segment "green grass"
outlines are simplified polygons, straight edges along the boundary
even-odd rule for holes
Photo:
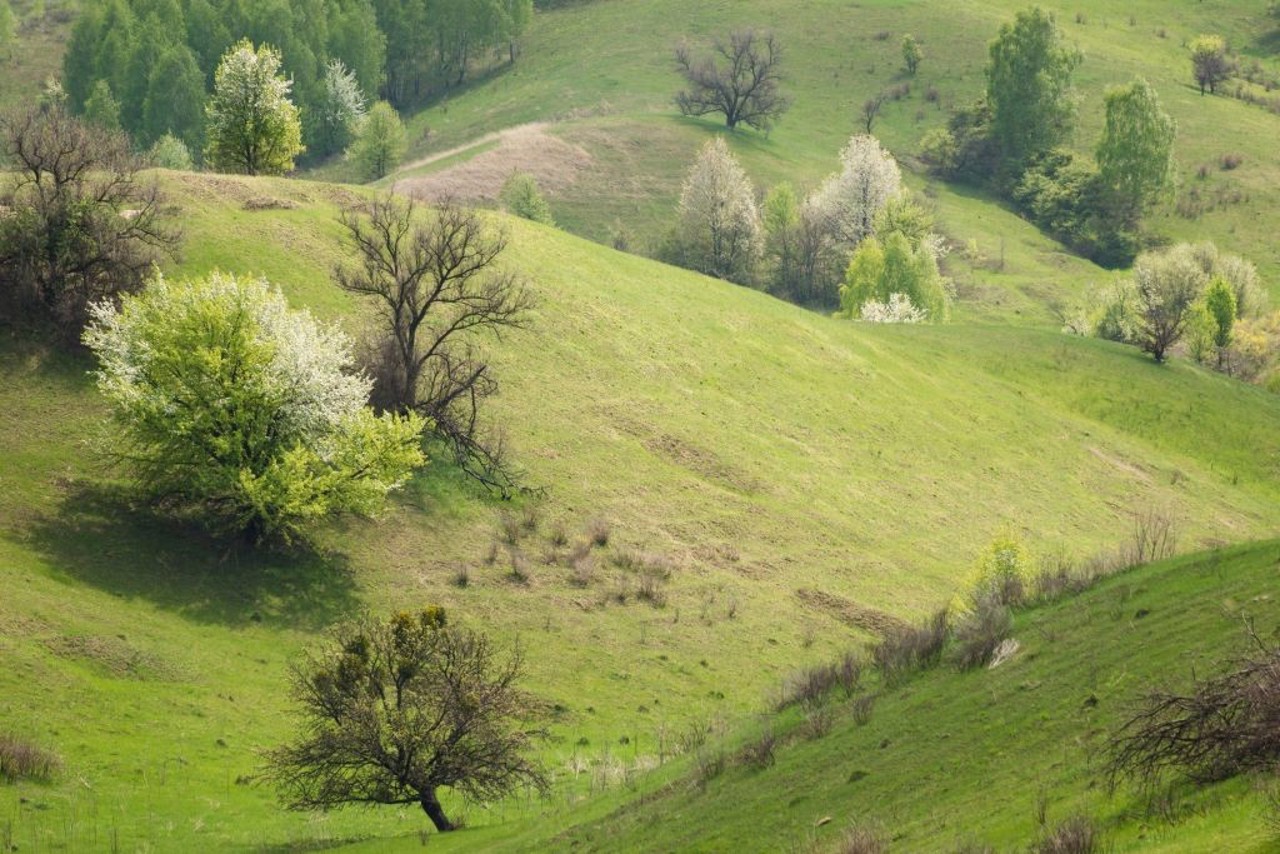
[[[999,530],[1013,527],[1036,549],[1084,556],[1127,538],[1132,513],[1154,505],[1174,515],[1188,550],[1265,536],[1280,522],[1280,399],[1181,362],[1159,368],[1130,348],[1004,325],[903,328],[869,327],[817,316],[760,294],[612,251],[552,229],[500,217],[513,238],[509,262],[527,276],[540,301],[531,329],[507,337],[494,360],[504,387],[495,407],[530,485],[546,487],[540,534],[525,542],[533,579],[520,585],[483,560],[502,509],[441,465],[420,475],[380,521],[349,521],[319,534],[315,550],[291,556],[242,554],[132,507],[93,450],[104,410],[86,374],[90,364],[10,338],[0,351],[0,452],[6,461],[0,498],[0,715],[17,734],[58,751],[67,769],[53,784],[0,787],[0,830],[25,850],[131,847],[237,849],[402,837],[424,826],[412,810],[352,811],[319,817],[282,812],[270,792],[250,784],[259,750],[285,739],[292,725],[281,692],[289,659],[330,622],[366,607],[378,612],[438,600],[464,621],[527,649],[529,688],[558,708],[544,755],[556,778],[555,800],[464,808],[473,828],[553,813],[598,787],[592,767],[646,768],[690,719],[749,721],[786,673],[867,636],[797,595],[815,589],[861,608],[914,618],[949,598],[980,548]],[[359,329],[359,309],[328,277],[341,255],[336,211],[359,192],[308,182],[163,174],[187,236],[175,276],[219,268],[268,274],[298,304]],[[574,587],[568,567],[542,563],[549,526],[560,520],[575,538],[595,516],[612,523],[594,583]],[[661,555],[675,566],[662,608],[634,600],[635,578],[611,557],[631,548]],[[588,809],[607,812],[622,794],[617,791]],[[452,583],[460,564],[471,568],[467,588]]]
[[[847,702],[834,698],[835,726],[827,736],[808,740],[800,730],[800,712],[791,709],[770,722],[782,740],[775,766],[761,770],[731,765],[703,788],[691,779],[689,758],[622,795],[604,798],[536,823],[466,832],[448,840],[445,850],[752,850],[789,850],[815,840],[823,851],[852,823],[879,827],[893,850],[944,851],[979,841],[1002,851],[1022,850],[1041,834],[1038,815],[1042,802],[1049,826],[1080,812],[1093,818],[1114,850],[1274,852],[1276,833],[1266,825],[1270,810],[1255,780],[1238,779],[1202,789],[1177,784],[1153,814],[1144,794],[1126,785],[1109,794],[1104,771],[1107,739],[1139,696],[1155,685],[1185,690],[1194,674],[1209,676],[1252,647],[1241,620],[1247,616],[1263,638],[1280,635],[1280,609],[1273,594],[1280,544],[1275,541],[1147,566],[1111,578],[1078,597],[1018,613],[1013,632],[1021,647],[1015,658],[995,669],[958,673],[945,664],[879,696],[869,724],[856,726]],[[732,756],[743,734],[735,733],[710,746]]]
[[[505,127],[532,121],[555,121],[554,132],[583,146],[596,160],[572,187],[548,195],[559,223],[600,242],[621,222],[643,250],[664,236],[685,170],[703,139],[722,130],[713,119],[679,119],[670,100],[681,84],[671,61],[672,48],[682,37],[704,42],[736,25],[773,26],[787,51],[786,77],[795,105],[767,138],[746,130],[730,140],[760,188],[785,180],[806,189],[835,169],[837,151],[858,126],[857,112],[866,98],[906,81],[911,94],[886,104],[874,132],[908,165],[924,132],[944,121],[947,109],[975,98],[982,91],[986,46],[1000,24],[1026,5],[1012,0],[969,0],[949,5],[943,16],[930,4],[918,2],[863,2],[855,11],[834,0],[790,5],[780,14],[777,0],[746,0],[732,5],[600,1],[536,15],[517,65],[500,70],[410,118],[413,159],[421,154],[453,148]],[[1073,4],[1046,3],[1068,36],[1087,56],[1077,76],[1080,99],[1075,147],[1090,152],[1101,129],[1104,90],[1140,74],[1150,79],[1179,125],[1178,156],[1181,192],[1195,191],[1220,203],[1190,221],[1169,211],[1155,216],[1152,227],[1173,239],[1213,240],[1256,261],[1268,281],[1276,280],[1280,259],[1270,235],[1280,176],[1272,139],[1280,133],[1280,117],[1227,97],[1201,97],[1192,84],[1184,43],[1199,32],[1221,32],[1248,61],[1259,59],[1273,74],[1279,69],[1262,8],[1224,0],[1178,6],[1149,0],[1118,9],[1112,4],[1091,0]],[[948,234],[995,248],[1003,241],[1008,263],[1051,277],[1034,288],[997,276],[979,276],[986,295],[977,315],[1051,324],[1050,306],[1074,298],[1087,283],[1106,274],[1074,259],[1056,267],[1042,264],[1046,241],[1014,216],[994,205],[956,206],[940,203],[941,225]],[[902,73],[898,38],[907,31],[921,39],[926,55],[916,78],[908,81]],[[1234,151],[1246,165],[1229,173],[1212,166],[1208,179],[1196,178],[1198,168]],[[939,93],[933,104],[923,98],[929,86]]]

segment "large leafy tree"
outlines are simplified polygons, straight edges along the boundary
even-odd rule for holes
[[[293,694],[304,718],[301,738],[268,754],[267,777],[278,786],[282,800],[293,809],[331,808],[350,804],[408,804],[420,806],[440,832],[455,829],[439,800],[438,789],[450,788],[474,800],[495,800],[525,785],[546,789],[546,774],[527,754],[532,737],[521,724],[535,715],[533,699],[517,688],[522,663],[518,653],[500,661],[486,636],[448,625],[443,609],[430,607],[415,615],[403,611],[384,621],[366,617],[338,630],[327,647],[312,653],[293,669]]]
[[[718,137],[705,144],[685,180],[678,208],[678,241],[681,258],[685,265],[712,276],[742,283],[750,282],[763,251],[763,230],[755,199],[755,193],[749,178],[722,138]]]
[[[1036,7],[1018,13],[1014,21],[1003,25],[989,49],[989,60],[986,70],[986,99],[991,111],[991,132],[1009,175],[1017,175],[1038,155],[1063,142],[1069,134],[1075,111],[1070,77],[1083,58],[1080,52],[1066,44],[1051,14]]]
[[[371,382],[351,372],[348,342],[338,330],[318,324],[308,313],[288,310],[283,296],[264,281],[244,281],[216,272],[205,279],[174,284],[157,275],[144,292],[124,299],[119,309],[109,302],[97,303],[83,340],[99,357],[98,386],[112,405],[121,459],[125,461],[144,493],[160,507],[194,518],[217,532],[241,535],[254,543],[270,537],[293,538],[310,522],[340,511],[370,513],[424,461],[418,440],[424,422],[416,414],[375,416],[366,405]]]
[[[1173,184],[1173,148],[1176,135],[1176,123],[1162,108],[1154,89],[1140,77],[1127,86],[1110,88],[1105,96],[1106,114],[1104,130],[1096,151],[1100,180],[1112,198],[1119,225],[1133,222]]]
[[[292,170],[294,158],[303,151],[299,110],[289,98],[292,83],[280,74],[280,53],[266,44],[256,48],[246,39],[233,46],[223,57],[215,74],[214,91],[206,106],[207,134],[206,159],[214,169],[251,174],[281,174]]]

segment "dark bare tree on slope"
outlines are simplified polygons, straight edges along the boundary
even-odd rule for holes
[[[431,420],[434,431],[451,446],[458,464],[470,475],[507,498],[516,484],[518,475],[506,456],[501,436],[481,422],[481,403],[498,390],[498,383],[476,339],[486,331],[500,337],[504,329],[523,327],[534,297],[517,274],[501,268],[499,259],[508,244],[505,232],[487,227],[475,212],[448,201],[423,212],[412,201],[386,195],[364,208],[349,208],[340,215],[348,241],[355,250],[355,263],[339,267],[334,274],[342,289],[375,299],[382,331],[373,360],[373,404],[388,411],[415,412]]]
[[[722,113],[729,128],[734,129],[741,123],[766,133],[790,105],[789,99],[780,92],[778,67],[782,57],[782,50],[773,34],[747,29],[733,32],[727,41],[719,39],[714,43],[712,56],[697,58],[692,55],[689,46],[683,43],[676,48],[677,69],[690,87],[677,94],[675,100],[682,115],[695,116]]]

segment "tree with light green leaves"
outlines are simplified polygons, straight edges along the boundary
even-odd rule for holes
[[[1066,43],[1051,14],[1037,7],[1018,12],[1014,21],[1003,25],[989,48],[989,60],[986,70],[986,98],[991,110],[991,133],[999,149],[1005,171],[1016,176],[1038,155],[1065,141],[1069,135],[1075,113],[1074,93],[1070,78],[1083,59],[1080,51]]]
[[[139,488],[157,507],[200,522],[212,530],[254,541],[297,538],[312,523],[340,512],[371,513],[424,462],[419,436],[425,424],[417,414],[375,416],[367,404],[371,381],[353,371],[348,340],[337,328],[319,324],[306,312],[289,310],[282,293],[265,283],[217,273],[191,282],[171,283],[158,274],[145,291],[120,301],[95,303],[83,340],[98,358],[97,385],[112,406],[117,457],[125,461]]]
[[[1176,135],[1176,123],[1162,108],[1154,89],[1143,79],[1139,78],[1126,86],[1109,88],[1105,96],[1105,126],[1096,150],[1100,181],[1111,202],[1114,227],[1131,227],[1172,186],[1174,169],[1173,148]]]
[[[403,123],[394,107],[385,101],[378,101],[360,123],[355,138],[347,151],[347,157],[357,165],[363,177],[369,179],[381,178],[393,170],[403,156],[406,145],[406,133]]]
[[[864,306],[872,303],[886,305],[896,302],[905,303],[925,314],[931,322],[945,321],[947,309],[946,289],[933,252],[928,245],[913,247],[909,238],[901,232],[893,231],[881,238],[874,236],[865,239],[852,255],[840,293],[839,316],[855,319],[862,317]]]
[[[295,157],[303,152],[299,111],[290,99],[291,82],[280,74],[281,59],[279,52],[265,44],[256,48],[247,40],[241,40],[224,55],[215,73],[213,93],[206,106],[207,140],[205,155],[207,163],[217,170],[249,174],[282,174],[292,170]]]
[[[924,57],[923,51],[918,41],[911,34],[907,34],[902,37],[901,46],[904,66],[908,74],[914,76],[918,69],[920,63]]]
[[[534,177],[528,173],[514,171],[504,184],[500,193],[500,198],[507,211],[519,217],[543,224],[554,226],[555,222],[549,205],[542,194]]]
[[[1215,94],[1217,85],[1227,79],[1231,72],[1231,63],[1227,53],[1226,41],[1219,35],[1199,35],[1189,44],[1193,74],[1202,95],[1207,91]]]

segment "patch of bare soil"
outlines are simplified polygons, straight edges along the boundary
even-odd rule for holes
[[[878,635],[884,635],[896,629],[906,628],[906,624],[902,620],[884,612],[854,602],[839,596],[815,589],[798,589],[795,594],[806,606],[825,611],[847,624]]]
[[[401,179],[393,184],[394,191],[430,201],[451,197],[462,201],[492,201],[497,199],[503,184],[513,173],[524,172],[532,175],[543,192],[554,195],[570,187],[582,172],[591,167],[593,160],[586,150],[549,133],[545,124],[533,123],[510,128],[465,147],[437,154],[409,165],[406,169],[416,168],[461,152],[494,139],[499,142],[496,146],[464,162],[431,174]]]

